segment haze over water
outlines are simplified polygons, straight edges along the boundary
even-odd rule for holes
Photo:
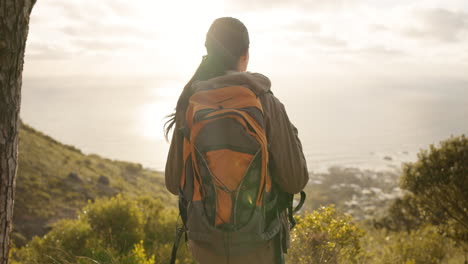
[[[418,150],[453,135],[468,134],[468,83],[447,83],[447,87],[434,87],[422,81],[421,85],[396,83],[378,87],[365,87],[365,82],[338,87],[332,83],[310,84],[272,78],[274,93],[284,104],[293,123],[298,127],[309,169],[313,171],[322,171],[333,165],[349,166],[376,169],[392,169],[400,166],[401,161],[414,161]],[[154,80],[129,81],[119,80],[107,85],[100,85],[98,80],[59,80],[43,83],[37,80],[24,81],[21,115],[24,121],[65,143],[75,145],[86,153],[95,153],[111,158],[133,161],[158,170],[163,170],[168,147],[162,132],[162,117],[170,113],[177,97],[164,95],[171,89],[179,91],[184,81],[169,80],[159,86],[153,86]],[[384,160],[385,156],[391,157],[392,161]]]

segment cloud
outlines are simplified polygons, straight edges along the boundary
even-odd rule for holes
[[[369,27],[370,31],[373,32],[386,32],[390,30],[386,25],[380,24],[371,24]]]
[[[372,46],[352,51],[356,54],[360,55],[377,56],[394,57],[398,56],[407,55],[403,50],[396,49],[387,47],[382,45],[375,45],[377,46]]]
[[[310,9],[328,11],[333,10],[337,10],[352,8],[356,7],[360,2],[363,2],[360,0],[302,0],[303,4],[298,6],[300,6],[305,7]]]
[[[288,43],[299,48],[304,47],[309,49],[311,45],[318,44],[319,46],[331,48],[344,48],[349,44],[345,40],[338,38],[333,34],[327,33],[322,32],[322,26],[319,22],[311,20],[301,19],[297,19],[294,23],[280,26],[274,29],[280,34],[284,36]]]
[[[129,24],[107,24],[100,22],[89,24],[82,24],[70,25],[64,26],[58,29],[58,30],[71,37],[95,37],[99,38],[114,37],[128,38],[129,37],[154,37],[151,32],[145,31],[141,29],[136,26]]]
[[[85,57],[89,55],[93,56],[98,55],[108,55],[115,58],[118,55],[114,52],[125,50],[132,52],[142,48],[140,43],[128,41],[123,39],[119,40],[94,39],[92,38],[88,39],[76,38],[71,41],[66,45],[57,45],[49,43],[40,43],[32,42],[28,44],[26,53],[28,60],[69,60],[79,57]]]
[[[143,29],[141,18],[137,16],[136,8],[141,7],[122,0],[102,0],[98,1],[84,0],[69,0],[65,1],[57,0],[43,0],[33,14],[32,21],[32,26],[36,28],[31,32],[34,38],[34,33],[39,30],[42,33],[62,33],[67,37],[72,37],[87,38],[91,37],[102,38],[114,37],[133,38],[154,38],[154,30]]]
[[[435,40],[443,42],[456,42],[461,40],[468,35],[468,13],[460,11],[458,12],[454,12],[446,9],[439,8],[435,9],[430,9],[415,11],[414,15],[421,23],[421,27],[410,27],[403,31],[404,36],[420,39],[426,39]]]
[[[85,3],[81,4],[75,1],[60,1],[54,0],[56,1],[50,1],[49,6],[52,6],[58,9],[62,17],[68,20],[89,22],[90,20],[94,20],[101,19],[109,14],[109,12],[105,5],[103,5],[101,1],[97,1],[91,5]]]
[[[316,33],[321,31],[321,24],[315,21],[301,19],[296,21],[292,24],[282,27],[281,29],[285,31],[290,32],[310,33]]]
[[[65,1],[51,0],[42,0],[32,18],[30,34],[28,38],[28,59],[35,60],[69,60],[85,56],[107,55],[111,58],[126,52],[132,55],[139,52],[142,45],[151,45],[159,38],[154,30],[148,27],[143,28],[140,20],[130,18],[134,7],[130,3],[119,0],[104,0],[95,2],[88,0],[69,0]],[[119,54],[111,52],[119,49]],[[129,10],[129,14],[124,13],[125,9]]]
[[[339,39],[333,36],[316,36],[313,38],[315,42],[323,46],[325,46],[333,48],[343,48],[347,46],[347,42],[341,39]]]
[[[234,11],[257,11],[262,9],[267,10],[277,8],[292,8],[301,9],[320,11],[331,11],[339,9],[343,9],[353,7],[358,3],[363,1],[361,0],[297,0],[293,1],[287,0],[231,0],[226,3],[227,9]]]
[[[64,49],[63,47],[54,45],[44,44],[38,44],[33,42],[33,43],[27,45],[26,56],[27,60],[66,60],[71,58],[74,52]]]
[[[65,1],[57,0],[50,0],[55,7],[59,8],[65,18],[77,21],[92,22],[114,15],[122,17],[131,17],[136,15],[136,4],[129,4],[130,2],[119,0],[105,0],[95,1],[85,0],[77,1],[69,0]]]
[[[137,8],[137,2],[128,1],[124,0],[107,0],[106,3],[107,8],[109,8],[115,15],[120,16],[128,16],[133,17],[138,15]],[[141,5],[146,3],[139,3]]]
[[[96,52],[112,52],[123,49],[130,48],[136,49],[139,46],[135,43],[134,43],[123,41],[118,41],[120,42],[102,40],[92,39],[78,39],[73,42],[74,46],[84,50]]]
[[[292,32],[291,35],[285,37],[285,43],[289,46],[299,50],[318,51],[322,52],[326,49],[341,50],[345,49],[348,45],[347,41],[336,37],[332,35],[321,34],[313,32],[314,33],[308,34],[294,35]]]

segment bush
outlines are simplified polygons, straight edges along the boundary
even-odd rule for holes
[[[153,255],[149,257],[148,257],[144,247],[143,244],[143,240],[136,244],[135,244],[133,249],[131,253],[128,257],[123,258],[123,259],[120,264],[154,264],[155,262],[155,256]]]
[[[405,231],[409,232],[418,228],[425,223],[430,222],[434,222],[429,218],[424,210],[422,210],[420,205],[417,199],[411,194],[407,194],[402,197],[397,198],[393,200],[383,216],[377,220],[374,219],[374,227],[379,228],[377,229],[384,228],[387,230],[396,232],[401,231]]]
[[[363,256],[360,243],[360,239],[365,233],[353,223],[351,217],[338,212],[332,205],[331,207],[322,207],[318,210],[297,219],[298,223],[291,235],[291,248],[286,256],[291,263],[305,264],[326,263],[357,263],[358,259]]]
[[[62,220],[53,225],[52,230],[41,238],[36,236],[25,246],[20,249],[14,248],[11,252],[13,264],[27,264],[31,263],[40,264],[63,263],[92,264],[160,264],[169,262],[174,239],[176,223],[178,214],[174,208],[166,209],[164,204],[160,201],[146,196],[132,199],[117,195],[117,197],[100,199],[93,203],[89,202],[75,220]],[[195,263],[185,245],[181,243],[178,254],[178,263]]]
[[[380,259],[380,264],[408,263],[421,264],[433,264],[440,263],[444,260],[451,245],[450,240],[439,234],[436,227],[432,226],[426,226],[417,230],[413,230],[408,233],[404,232],[395,233],[387,237],[388,245],[383,248]]]
[[[134,201],[127,198],[123,198],[120,194],[109,199],[100,199],[93,203],[90,203],[84,208],[80,217],[83,217],[86,222],[88,222],[92,229],[97,235],[106,245],[115,249],[120,252],[125,253],[132,249],[134,244],[137,243],[144,238],[143,227],[143,215]]]
[[[464,135],[457,137],[453,137],[447,140],[441,142],[439,148],[431,145],[429,150],[424,150],[419,153],[417,162],[405,164],[401,181],[401,187],[413,193],[422,209],[434,219],[441,223],[447,225],[443,228],[451,232],[451,237],[468,251],[468,211],[466,207],[468,203],[468,160],[468,139]]]
[[[151,252],[157,256],[156,263],[169,263],[175,236],[176,225],[178,217],[178,213],[177,209],[172,207],[165,209],[165,205],[159,200],[146,196],[137,198],[137,203],[142,213],[143,211],[145,240],[144,244],[146,248],[151,249]],[[190,253],[185,243],[180,243],[178,251],[178,258],[181,262],[179,263],[194,263]]]
[[[17,257],[26,263],[54,263],[54,261],[61,260],[61,262],[68,262],[74,260],[76,255],[77,256],[87,255],[88,249],[87,241],[92,237],[92,231],[88,223],[78,220],[74,220],[64,219],[66,220],[61,220],[54,224],[52,230],[42,238],[35,237],[24,247],[20,250],[16,252]]]

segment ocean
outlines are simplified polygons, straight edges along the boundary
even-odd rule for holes
[[[420,150],[449,137],[468,133],[468,81],[433,82],[424,79],[418,82],[388,81],[349,81],[330,78],[326,82],[315,83],[304,78],[290,79],[283,77],[272,78],[274,93],[285,106],[292,123],[298,128],[309,170],[313,172],[322,172],[333,166],[353,167],[376,170],[395,170],[401,167],[402,162],[415,161]],[[72,77],[26,78],[23,83],[21,116],[24,122],[66,144],[74,145],[85,153],[93,153],[113,159],[137,162],[148,168],[164,170],[168,146],[163,135],[164,116],[171,113],[185,80],[174,78]]]

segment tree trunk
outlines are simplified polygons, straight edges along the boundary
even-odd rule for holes
[[[30,14],[36,0],[0,0],[0,264],[8,264],[9,242],[12,224],[15,190],[15,182],[17,167],[17,156],[19,117],[21,94],[23,64]]]

